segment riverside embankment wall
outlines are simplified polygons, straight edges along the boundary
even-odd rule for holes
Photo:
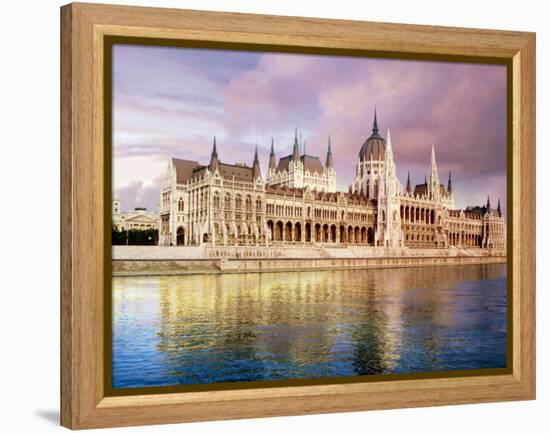
[[[448,256],[394,257],[344,258],[284,258],[262,259],[197,259],[175,260],[160,259],[146,260],[112,260],[112,270],[114,276],[137,276],[176,275],[214,273],[243,273],[278,272],[355,269],[430,266],[463,265],[498,263],[506,263],[506,256],[494,256]]]

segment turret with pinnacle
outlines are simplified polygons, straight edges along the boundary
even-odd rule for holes
[[[334,168],[332,150],[331,143],[331,139],[329,135],[328,140],[328,147],[326,159],[326,164],[325,164],[327,169],[332,169]]]
[[[274,150],[274,140],[272,136],[271,142],[271,146],[269,160],[268,169],[270,173],[274,172],[276,169],[276,162]]]
[[[295,161],[299,161],[300,159],[300,152],[299,145],[297,128],[296,127],[295,134],[293,149],[292,158]]]
[[[209,167],[210,172],[214,172],[219,169],[219,163],[216,145],[216,137],[214,136],[213,142],[213,146],[211,156]]]
[[[254,180],[258,179],[259,177],[261,180],[261,173],[259,160],[258,155],[258,149],[257,145],[256,145],[253,163],[252,165],[253,175]]]

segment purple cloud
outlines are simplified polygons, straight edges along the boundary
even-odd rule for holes
[[[445,183],[451,170],[458,205],[483,204],[489,194],[494,204],[500,196],[502,207],[506,209],[506,72],[505,66],[475,64],[306,55],[127,46],[116,46],[114,56],[114,156],[122,161],[138,155],[165,158],[172,156],[208,161],[213,135],[217,135],[220,158],[230,162],[251,162],[255,143],[259,146],[262,169],[266,168],[270,141],[274,137],[277,157],[289,154],[295,127],[299,128],[305,141],[308,153],[319,155],[324,161],[328,135],[331,135],[339,188],[345,190],[352,179],[359,149],[371,131],[374,106],[377,107],[380,130],[385,134],[389,126],[399,175],[404,184],[408,170],[414,182],[421,183],[428,169],[431,145],[435,145],[441,181]],[[117,185],[115,189],[141,179],[137,171],[135,177]]]

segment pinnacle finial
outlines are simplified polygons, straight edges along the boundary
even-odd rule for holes
[[[292,159],[296,160],[296,161],[300,158],[300,154],[298,136],[298,131],[296,126],[295,133],[295,137],[294,142],[292,155]]]
[[[487,210],[490,210],[490,198],[488,194],[486,206]]]
[[[255,150],[254,159],[252,167],[253,174],[253,178],[256,179],[261,177],[261,172],[259,160],[258,155],[258,146],[256,142]]]
[[[274,139],[272,136],[271,143],[271,149],[270,153],[268,166],[269,170],[275,170],[276,166],[274,148]]]
[[[452,184],[451,171],[449,171],[448,186],[447,191],[449,192],[447,193],[452,193]]]
[[[376,107],[375,105],[374,114],[373,130],[373,134],[378,134],[378,129],[377,116],[377,112]]]
[[[216,145],[216,138],[214,135],[212,152],[209,166],[211,171],[213,172],[218,166],[218,157]]]
[[[333,160],[331,144],[331,139],[329,134],[328,139],[328,146],[326,160],[326,164],[325,164],[327,168],[333,168]]]

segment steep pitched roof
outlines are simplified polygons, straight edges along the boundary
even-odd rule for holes
[[[172,158],[172,162],[175,168],[176,172],[177,183],[185,183],[193,177],[202,175],[208,167],[204,165],[201,165],[195,161]],[[223,178],[232,179],[233,177],[237,180],[252,182],[254,180],[253,173],[253,168],[242,165],[234,165],[219,162],[219,169],[220,173]]]
[[[418,195],[421,196],[427,194],[428,191],[427,186],[424,182],[423,184],[416,185],[414,191],[414,195]],[[445,196],[444,197],[448,195],[447,191],[444,186],[445,185],[440,184],[440,192],[441,196]]]
[[[193,174],[193,170],[198,167],[199,167],[199,163],[195,161],[178,159],[176,158],[172,158],[172,162],[176,171],[176,177],[177,183],[185,183],[191,178]]]
[[[220,173],[223,178],[228,178],[230,179],[234,177],[236,180],[247,181],[251,182],[254,180],[253,175],[253,171],[252,167],[249,167],[241,165],[233,165],[224,163],[220,163],[220,168],[219,166]]]
[[[323,166],[321,162],[318,157],[313,156],[309,155],[301,155],[300,158],[301,161],[304,166],[304,170],[312,173],[316,172],[319,174],[323,174]],[[289,163],[292,158],[291,154],[280,159],[277,167],[277,171],[288,171]]]

